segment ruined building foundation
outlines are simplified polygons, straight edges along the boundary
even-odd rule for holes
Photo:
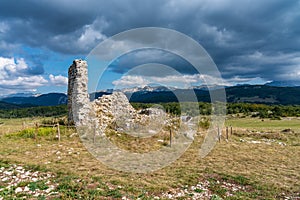
[[[189,124],[181,127],[173,126],[171,118],[161,109],[154,107],[140,110],[136,110],[132,107],[124,93],[119,91],[108,95],[104,95],[95,100],[90,101],[88,91],[88,75],[87,62],[83,60],[74,60],[69,69],[68,92],[68,105],[69,111],[68,116],[69,124],[75,124],[77,132],[81,140],[90,153],[106,165],[115,169],[130,172],[149,172],[167,165],[180,156],[187,148],[193,140],[184,133],[189,133],[194,134],[196,129],[189,130]],[[145,138],[150,137],[155,134],[161,132],[168,135],[170,131],[162,129],[165,127],[172,127],[173,134],[177,136],[172,138],[172,144],[169,148],[164,147],[157,151],[153,151],[141,154],[125,150],[112,143],[106,135],[106,131],[111,131],[107,133],[116,133],[117,136],[125,133],[134,137]]]
[[[90,102],[88,91],[88,75],[87,62],[79,59],[73,61],[73,64],[69,67],[68,76],[69,77],[68,82],[68,122],[77,126],[85,126],[94,127],[98,135],[102,135],[105,131],[106,127],[111,124],[115,124],[116,129],[124,131],[137,131],[137,126],[141,127],[138,132],[142,130],[155,129],[153,124],[158,124],[157,129],[161,129],[164,123],[166,116],[162,110],[155,108],[149,108],[146,115],[141,113],[145,111],[136,111],[129,102],[125,94],[121,92],[114,92],[109,95],[104,95],[97,99]]]

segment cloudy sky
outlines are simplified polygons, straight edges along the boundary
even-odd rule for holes
[[[270,81],[300,80],[300,0],[294,0],[194,0],[185,1],[181,0],[139,0],[105,1],[93,0],[89,1],[81,0],[53,0],[49,1],[31,0],[24,1],[12,0],[0,1],[0,85],[1,95],[19,92],[65,92],[67,81],[67,69],[75,58],[85,58],[99,43],[118,33],[135,28],[148,27],[159,27],[172,29],[180,32],[192,38],[202,46],[216,63],[225,84],[230,85],[245,83],[263,83]],[[202,84],[204,79],[211,81],[210,83],[220,83],[219,79],[214,79],[204,72],[200,74],[193,71],[187,61],[169,52],[158,49],[146,49],[132,52],[115,59],[111,63],[109,72],[105,73],[103,87],[129,86],[133,83],[142,85],[157,80],[163,83],[181,81],[183,77],[194,85]],[[150,63],[160,63],[152,66],[154,71],[147,73],[148,79],[141,75],[133,67],[146,64],[146,61]],[[171,74],[155,73],[160,70],[164,71],[164,66],[170,66],[180,72]]]

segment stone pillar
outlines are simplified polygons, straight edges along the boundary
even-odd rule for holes
[[[74,60],[72,65],[69,67],[68,76],[68,111],[69,109],[68,116],[68,123],[70,124],[74,124],[77,126],[87,125],[89,117],[90,109],[90,103],[88,91],[88,81],[87,66],[87,62],[79,59],[80,60]]]

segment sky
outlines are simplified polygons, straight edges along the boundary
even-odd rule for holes
[[[73,60],[79,58],[85,59],[97,45],[118,33],[136,28],[151,27],[158,27],[172,29],[188,36],[202,46],[215,63],[220,73],[222,80],[211,76],[204,71],[199,74],[191,67],[191,63],[173,52],[169,52],[163,49],[148,48],[135,50],[122,55],[108,62],[104,62],[108,67],[104,74],[101,74],[101,88],[126,87],[137,85],[146,85],[153,82],[180,87],[184,87],[188,85],[215,84],[222,83],[226,85],[245,84],[262,84],[272,81],[300,81],[300,0],[294,0],[191,0],[187,1],[179,0],[112,0],[108,1],[96,0],[53,0],[49,1],[31,0],[24,1],[14,0],[1,0],[0,6],[0,95],[24,92],[40,93],[59,92],[66,92],[67,86],[67,71]],[[164,73],[169,67],[173,68],[172,73]],[[185,45],[176,45],[180,48],[185,49]],[[186,80],[189,84],[182,84],[182,80]]]

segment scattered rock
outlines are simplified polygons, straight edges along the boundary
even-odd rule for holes
[[[196,185],[190,186],[185,186],[182,188],[172,189],[172,190],[162,194],[163,195],[157,195],[163,199],[167,198],[168,199],[178,199],[176,198],[183,199],[190,199],[194,200],[201,199],[210,199],[214,197],[212,196],[216,196],[210,189],[211,183],[207,180],[206,180],[198,182]],[[238,191],[246,191],[247,188],[244,186],[224,181],[216,181],[216,184],[221,185],[219,186],[227,190],[226,194],[225,195],[226,197],[233,196],[234,193]]]
[[[39,196],[43,195],[48,194],[54,190],[57,186],[57,184],[52,182],[51,180],[54,176],[53,174],[48,172],[48,173],[36,171],[26,170],[23,166],[19,165],[11,165],[7,167],[1,167],[0,170],[0,177],[2,189],[1,187],[0,190],[1,191],[5,189],[8,190],[12,190],[15,186],[19,186],[14,189],[11,193],[12,194],[18,194],[18,196],[22,195],[26,196],[27,195]],[[42,189],[38,188],[34,191],[30,190],[30,184],[31,184],[39,181],[44,181],[47,186],[48,186],[47,189],[43,190]],[[27,185],[21,186],[20,183],[28,183]],[[0,200],[3,200],[3,197],[0,197]]]
[[[15,189],[15,193],[19,193],[23,191],[24,190],[20,187],[19,187]]]
[[[277,144],[281,146],[286,146],[287,144],[283,142],[272,139],[264,139],[258,140],[240,139],[240,142],[245,142],[253,144],[265,144],[269,145],[273,144]]]
[[[30,190],[31,189],[27,186],[26,185],[23,191],[24,192],[29,192]]]

